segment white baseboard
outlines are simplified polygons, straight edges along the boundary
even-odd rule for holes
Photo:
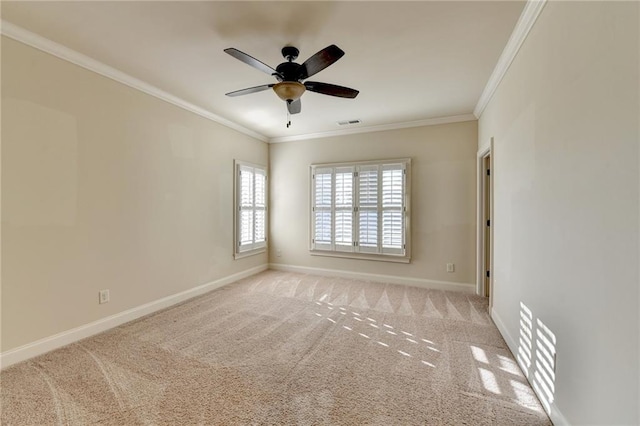
[[[503,321],[494,308],[491,308],[491,317],[499,331],[502,335],[514,357],[517,361],[518,346],[517,341],[513,339]],[[569,426],[570,424],[558,408],[554,400],[550,405],[550,411],[549,416],[552,422],[556,426]],[[532,384],[530,383],[533,390],[537,393]],[[517,365],[521,368],[519,361]],[[526,374],[523,371],[523,373],[526,378]],[[528,376],[526,380],[529,380]],[[537,398],[540,398],[539,394]]]
[[[494,308],[492,308],[490,314],[492,319],[514,356],[517,354],[518,347],[517,343],[510,334],[506,326]]]
[[[179,293],[156,300],[93,322],[50,336],[22,346],[0,353],[0,368],[2,369],[14,364],[34,357],[99,333],[152,313],[200,295],[263,271],[267,269],[267,263],[193,288]]]
[[[325,276],[331,276],[380,282],[404,285],[430,289],[449,290],[475,293],[475,284],[469,283],[459,283],[398,276],[365,273],[349,271],[299,266],[273,263],[269,263],[269,269],[283,271]]]

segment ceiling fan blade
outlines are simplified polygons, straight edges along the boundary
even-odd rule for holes
[[[309,81],[304,83],[307,90],[327,95],[346,98],[355,98],[359,93],[359,91],[351,88],[330,84],[318,82],[313,82]]]
[[[297,114],[301,112],[301,101],[302,100],[298,99],[291,102],[287,102],[287,107],[290,114]]]
[[[226,96],[234,97],[248,94],[260,92],[268,89],[274,86],[274,84],[264,84],[266,85],[257,86],[226,93]]]
[[[330,45],[315,54],[305,61],[300,68],[299,79],[305,79],[315,74],[329,66],[335,62],[343,56],[346,53],[335,45]]]
[[[267,74],[272,75],[277,74],[276,70],[262,62],[245,53],[234,48],[223,49],[226,53],[243,62]]]

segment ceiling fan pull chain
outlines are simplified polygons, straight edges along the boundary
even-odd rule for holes
[[[291,124],[290,114],[287,108],[287,123],[286,127],[289,128]]]

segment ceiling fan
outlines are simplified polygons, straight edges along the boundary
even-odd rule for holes
[[[346,53],[335,45],[330,45],[310,57],[302,64],[293,62],[298,56],[299,50],[292,46],[285,46],[281,51],[286,61],[278,65],[275,69],[245,53],[234,48],[228,48],[224,51],[235,58],[259,70],[275,77],[279,83],[261,85],[226,93],[227,96],[234,97],[262,91],[272,88],[279,97],[287,103],[287,109],[290,114],[296,114],[301,112],[301,105],[300,96],[307,90],[326,95],[347,98],[355,98],[360,91],[350,88],[321,82],[303,81],[331,65],[342,57]]]

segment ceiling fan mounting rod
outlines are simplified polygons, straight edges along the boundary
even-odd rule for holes
[[[299,54],[299,50],[296,47],[292,46],[286,46],[282,48],[281,52],[283,57],[290,62],[291,62],[297,58]]]

